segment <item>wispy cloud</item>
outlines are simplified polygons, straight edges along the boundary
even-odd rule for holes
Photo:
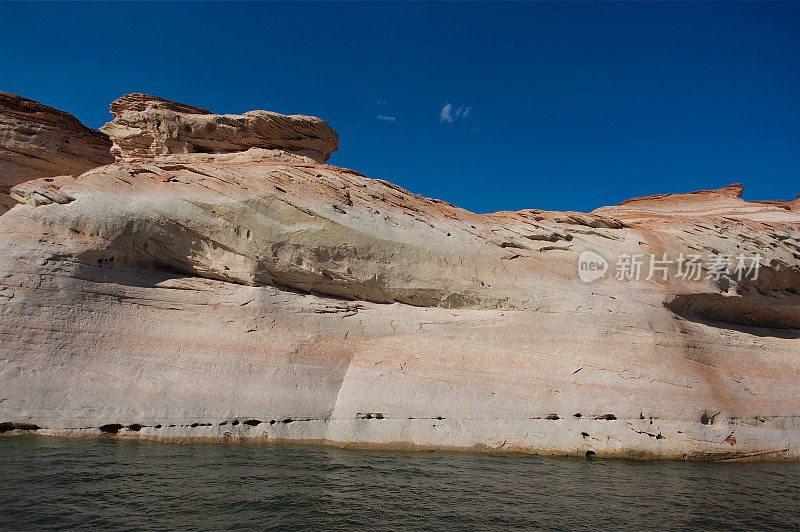
[[[448,122],[453,123],[453,118],[451,114],[452,105],[450,103],[446,103],[443,107],[440,112],[440,123]]]
[[[467,106],[461,105],[454,111],[452,104],[448,102],[442,108],[440,112],[440,123],[453,123],[455,120],[464,119],[469,115],[472,109],[471,106]]]
[[[388,116],[380,114],[378,114],[376,118],[383,121],[392,122],[396,122],[397,118],[394,116]]]

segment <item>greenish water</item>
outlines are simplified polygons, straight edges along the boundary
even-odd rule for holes
[[[67,440],[38,437],[0,438],[0,529],[106,528],[123,529],[283,529],[404,530],[583,529],[785,529],[800,526],[800,463],[704,464],[700,463],[549,459],[532,456],[433,452],[368,452],[304,446],[177,445],[113,440]]]

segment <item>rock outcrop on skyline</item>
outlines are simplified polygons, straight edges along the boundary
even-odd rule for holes
[[[533,210],[476,214],[346,169],[319,162],[294,146],[220,149],[220,137],[197,124],[225,123],[226,116],[150,97],[132,96],[116,100],[114,128],[167,131],[190,124],[190,137],[132,135],[117,162],[74,176],[40,179],[16,186],[11,192],[20,204],[0,218],[0,432],[138,438],[172,441],[292,441],[375,448],[496,450],[582,456],[711,460],[800,458],[800,216],[796,201],[756,202],[741,200],[741,184],[714,190],[638,198],[588,213]],[[758,257],[757,276],[736,272],[737,260]],[[641,259],[639,276],[624,265]],[[732,261],[721,276],[719,257]],[[125,134],[110,132],[118,147]]]
[[[135,157],[151,157],[159,155],[190,153],[224,153],[245,151],[251,148],[281,149],[307,156],[318,162],[326,161],[332,152],[338,149],[338,134],[323,120],[315,117],[299,115],[287,115],[266,111],[250,111],[240,115],[217,115],[203,109],[148,95],[136,93],[124,96],[114,101],[110,107],[115,119],[101,128],[114,142],[112,151],[118,158]]]
[[[78,175],[88,170],[115,161],[110,152],[111,142],[105,134],[87,127],[70,114],[29,99],[6,92],[0,92],[0,215],[16,203],[9,196],[10,187],[28,180],[65,174]]]

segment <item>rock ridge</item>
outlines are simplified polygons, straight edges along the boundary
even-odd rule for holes
[[[0,91],[0,215],[15,204],[10,195],[10,187],[32,179],[66,174],[77,175],[96,167],[113,162],[115,158],[110,154],[111,141],[105,134],[87,127],[70,114],[20,96]]]
[[[124,96],[112,102],[110,109],[115,118],[100,129],[113,140],[112,153],[119,158],[152,157],[169,154],[196,153],[227,153],[245,151],[251,148],[281,149],[307,156],[318,162],[326,161],[332,152],[338,149],[338,134],[321,118],[302,115],[287,115],[266,111],[250,111],[240,115],[217,115],[206,110],[153,96],[136,93]]]

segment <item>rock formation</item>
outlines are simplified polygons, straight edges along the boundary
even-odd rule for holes
[[[8,434],[24,432],[79,436],[101,435],[183,441],[296,441],[379,448],[445,448],[535,452],[543,454],[715,460],[800,458],[800,213],[796,202],[749,202],[741,199],[741,187],[639,198],[587,213],[528,210],[479,215],[308,157],[296,145],[266,148],[267,137],[224,154],[219,136],[202,126],[230,119],[178,104],[138,96],[117,100],[114,127],[137,129],[130,137],[110,131],[122,157],[117,162],[79,175],[37,180],[12,189],[21,204],[0,217],[0,422]],[[758,276],[736,275],[735,258],[760,256]],[[584,256],[602,266],[590,283],[581,278]],[[695,255],[704,257],[696,276],[679,275]],[[643,259],[641,276],[625,270],[625,257]],[[733,261],[723,276],[715,264],[723,255]],[[175,137],[187,122],[192,135]]]
[[[8,196],[11,186],[33,179],[64,174],[78,175],[90,169],[113,162],[114,158],[109,152],[111,143],[106,135],[85,126],[72,115],[23,97],[0,91],[0,215],[16,203]]]
[[[101,128],[115,142],[111,150],[118,158],[135,157],[152,157],[157,155],[191,153],[224,153],[245,151],[253,147],[282,149],[310,157],[318,162],[325,162],[332,152],[338,149],[338,135],[325,121],[315,117],[296,115],[289,116],[267,111],[252,111],[239,115],[216,115],[206,110],[144,94],[129,94],[113,102],[110,109],[115,119]]]

